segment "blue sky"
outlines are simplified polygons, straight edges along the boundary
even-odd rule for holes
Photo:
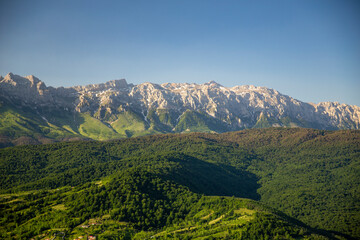
[[[49,86],[69,86],[103,82],[114,79],[126,78],[128,82],[136,84],[147,81],[156,83],[173,82],[188,82],[203,83],[213,80],[227,87],[246,84],[274,88],[282,93],[307,102],[335,101],[360,106],[360,1],[354,0],[259,0],[255,1],[203,0],[175,0],[81,1],[56,0],[0,1],[0,74],[4,75],[10,72],[21,75],[36,75]]]

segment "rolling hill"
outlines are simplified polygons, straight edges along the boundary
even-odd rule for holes
[[[1,237],[7,239],[21,236],[43,238],[64,233],[68,239],[89,233],[104,239],[147,239],[151,238],[162,239],[360,239],[360,233],[360,135],[358,130],[329,131],[297,128],[270,128],[266,129],[255,129],[219,134],[199,133],[155,135],[103,142],[93,141],[80,141],[51,144],[20,146],[0,149],[0,165]]]

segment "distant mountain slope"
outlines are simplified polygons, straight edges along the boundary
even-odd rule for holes
[[[76,137],[96,139],[109,139],[160,133],[197,131],[204,132],[219,132],[234,131],[249,128],[280,127],[301,127],[333,130],[338,129],[359,129],[360,123],[360,107],[330,102],[315,104],[305,103],[282,94],[275,90],[263,87],[247,86],[239,86],[227,88],[213,82],[202,84],[180,84],[170,83],[160,84],[144,83],[137,85],[128,84],[124,79],[111,81],[103,84],[97,84],[67,88],[59,88],[47,87],[44,83],[34,76],[23,77],[10,73],[4,77],[0,77],[0,98],[1,110],[5,115],[7,111],[26,112],[31,120],[42,119],[46,121],[43,125],[58,132],[57,137],[46,134],[33,134],[32,129],[25,125],[20,127],[25,136],[31,138],[33,142],[41,142],[39,138],[45,138],[49,140],[58,140],[68,136],[69,130]],[[12,134],[18,123],[15,119],[13,124],[8,119],[6,123],[0,122],[0,137],[3,146],[16,145],[18,134]]]
[[[50,234],[61,229],[74,238],[87,232],[110,238],[123,234],[135,239],[148,239],[152,236],[162,239],[174,238],[187,239],[205,238],[226,239],[325,239],[360,239],[360,130],[329,131],[297,128],[267,128],[217,134],[201,133],[156,135],[103,142],[92,141],[69,142],[32,146],[20,146],[0,149],[0,216],[0,238],[13,239],[17,236],[33,237],[39,234]],[[102,224],[92,226],[90,222],[98,222]],[[83,225],[91,225],[84,230]],[[304,225],[293,217],[310,226]],[[285,213],[277,212],[275,208]]]

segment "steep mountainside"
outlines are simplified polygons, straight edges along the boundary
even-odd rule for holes
[[[59,88],[47,87],[44,83],[34,76],[23,77],[9,73],[4,78],[0,77],[0,102],[2,115],[0,121],[0,137],[4,146],[16,144],[16,136],[25,136],[36,142],[41,142],[45,139],[59,140],[78,137],[102,140],[159,133],[198,131],[205,132],[220,132],[233,131],[248,128],[281,127],[305,127],[321,129],[359,129],[360,123],[360,107],[330,102],[315,104],[305,103],[282,94],[275,90],[263,87],[247,86],[239,86],[227,88],[213,82],[202,84],[184,84],[166,83],[161,85],[149,83],[145,83],[137,85],[128,84],[124,79],[111,81],[103,84],[97,84],[67,88]],[[51,132],[58,131],[56,136],[45,131],[35,130],[24,124],[21,121],[32,122],[45,128]]]
[[[72,239],[81,235],[94,234],[101,239],[151,239],[281,239],[360,239],[360,132],[356,130],[329,131],[297,128],[267,128],[217,134],[201,133],[156,135],[103,142],[66,142],[33,146],[29,145],[0,149],[0,239],[28,238],[35,237],[42,239],[52,237],[56,231],[66,233],[66,239]]]

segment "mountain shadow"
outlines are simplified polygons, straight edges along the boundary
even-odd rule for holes
[[[206,162],[192,156],[180,153],[176,153],[166,156],[168,161],[176,163],[178,167],[171,169],[169,173],[164,174],[165,178],[187,187],[193,192],[200,193],[207,195],[230,196],[259,200],[261,196],[257,193],[257,189],[261,186],[257,183],[258,179],[254,174],[234,168],[234,167],[222,164]]]

